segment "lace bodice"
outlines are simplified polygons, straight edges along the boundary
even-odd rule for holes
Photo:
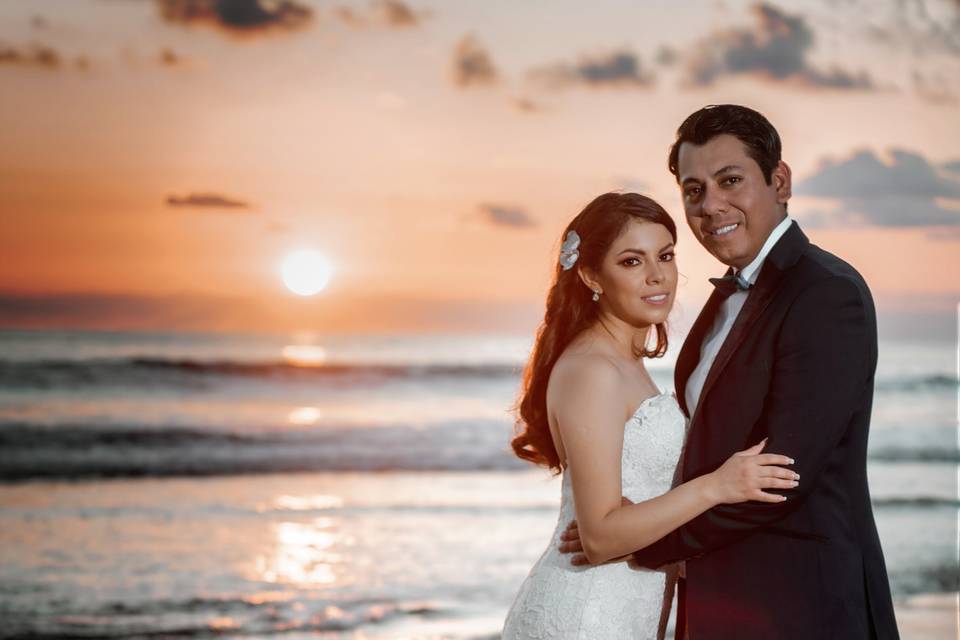
[[[558,551],[561,533],[577,515],[569,472],[564,471],[561,486],[561,506],[557,525],[546,549],[525,580],[507,617],[502,640],[549,639],[654,639],[659,637],[664,604],[668,609],[673,587],[665,572],[649,570],[619,562],[589,567],[576,567],[571,564],[569,555]],[[625,424],[621,462],[621,492],[634,503],[665,494],[671,487],[684,440],[686,421],[673,395],[659,394],[645,400]]]

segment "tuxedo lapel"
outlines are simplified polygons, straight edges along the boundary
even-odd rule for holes
[[[809,240],[794,222],[771,250],[764,262],[756,282],[714,360],[704,382],[697,408],[691,420],[691,428],[696,424],[699,408],[703,406],[711,388],[732,356],[748,336],[751,328],[775,296],[780,281],[786,269],[794,265],[809,244]],[[696,365],[699,358],[698,356],[684,379],[684,383]],[[703,338],[702,334],[697,341],[697,357]],[[711,316],[711,322],[716,313],[715,308]],[[710,300],[718,296],[716,290]],[[704,309],[706,313],[710,301]],[[685,342],[684,351],[689,346]]]
[[[699,362],[703,342],[706,335],[712,326],[719,308],[725,298],[716,288],[708,299],[694,323],[683,344],[676,363],[674,384],[678,401],[685,414],[689,417],[690,411],[686,404],[685,393],[687,381]],[[729,274],[733,270],[728,270]]]
[[[749,334],[749,330],[759,316],[766,308],[776,293],[776,286],[783,274],[779,270],[765,264],[761,271],[756,284],[750,292],[742,308],[714,360],[705,380],[701,395],[701,402],[708,394],[712,385],[717,379],[732,356]]]

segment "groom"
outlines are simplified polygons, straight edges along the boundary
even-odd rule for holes
[[[791,170],[781,159],[781,141],[775,128],[757,111],[733,104],[701,108],[682,122],[668,164],[681,189],[687,223],[704,248],[730,268],[700,313],[679,354],[674,377],[678,401],[691,421],[680,470],[682,482],[715,470],[732,454],[769,437],[765,451],[793,456],[800,481],[797,489],[776,491],[787,498],[783,503],[749,502],[717,506],[632,556],[641,566],[653,568],[686,559],[686,578],[679,583],[677,637],[695,640],[750,639],[842,640],[898,638],[885,564],[872,512],[866,472],[867,443],[877,354],[876,320],[871,294],[860,274],[844,261],[812,244],[786,213],[791,192]],[[572,524],[560,549],[575,553],[580,547]]]

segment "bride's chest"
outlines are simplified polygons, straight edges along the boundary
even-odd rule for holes
[[[686,427],[686,420],[679,408],[674,404],[661,403],[666,406],[653,407],[634,416],[625,424],[621,474],[621,483],[623,487],[648,487],[652,490],[660,492],[670,488],[684,443]]]

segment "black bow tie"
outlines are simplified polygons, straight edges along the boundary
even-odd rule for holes
[[[753,285],[748,281],[739,273],[735,274],[732,273],[719,278],[709,278],[709,280],[718,290],[727,295],[733,294],[737,291],[746,291]]]

